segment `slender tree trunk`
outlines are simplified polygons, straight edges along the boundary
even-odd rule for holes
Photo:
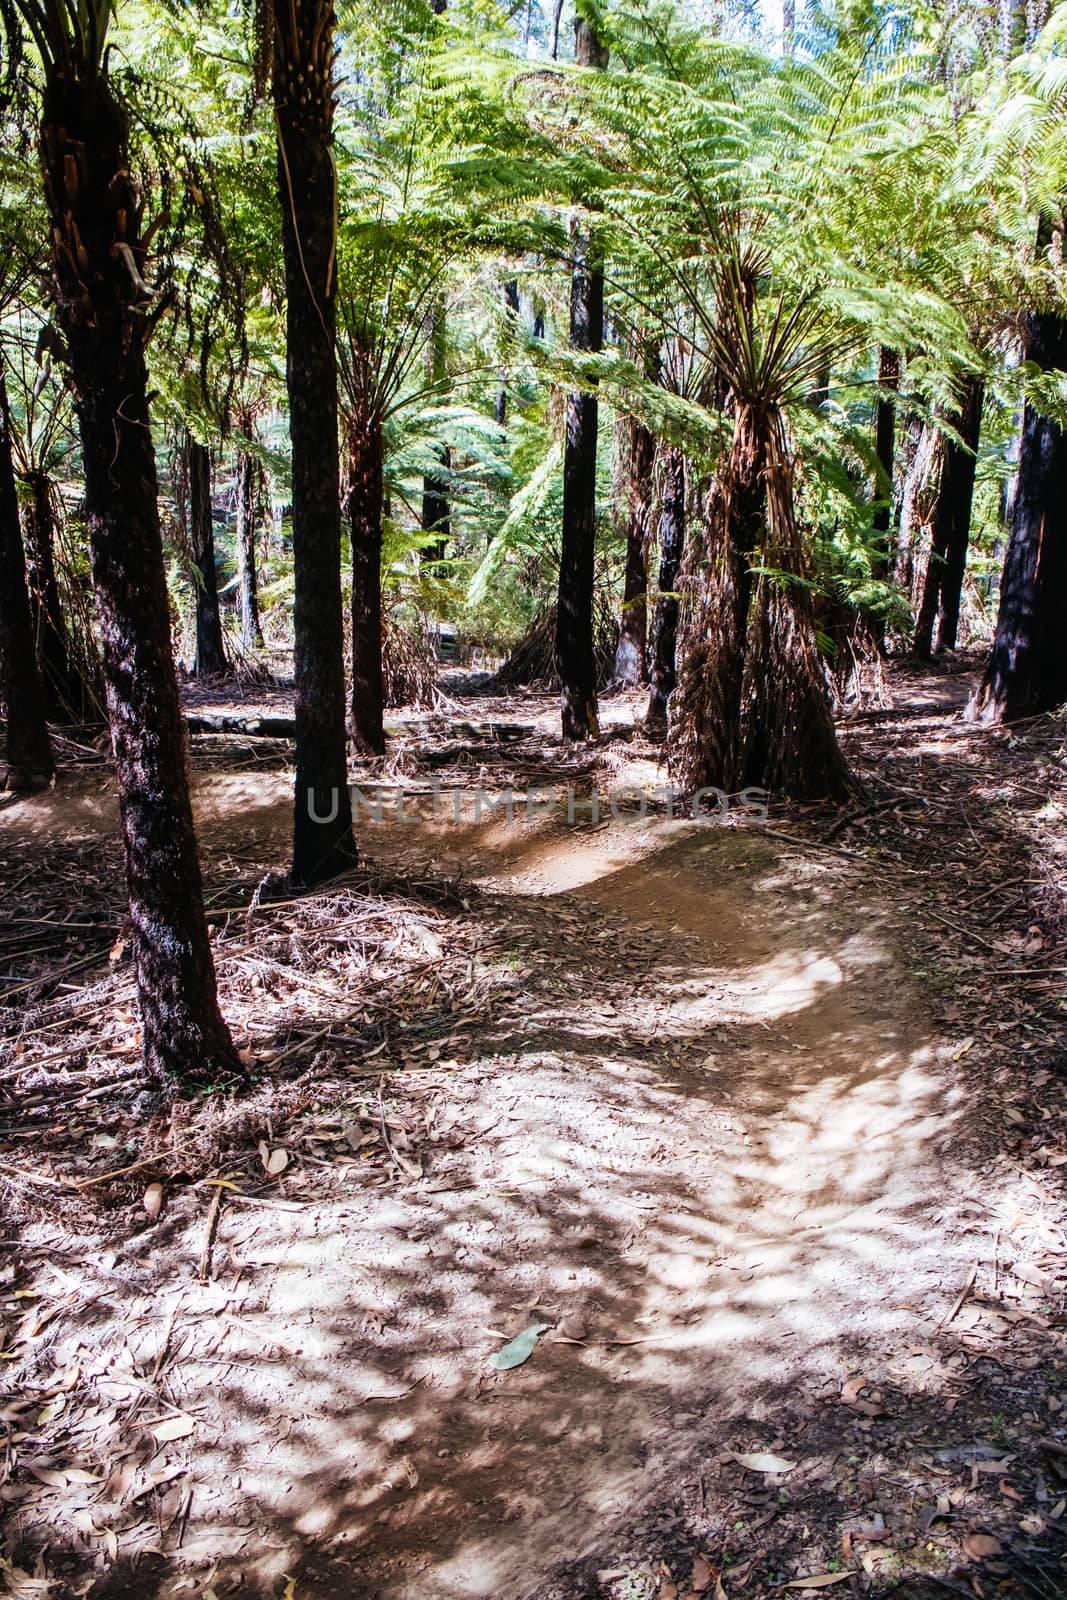
[[[795,0],[783,0],[783,55],[788,61],[793,59],[795,45],[795,31],[796,13]]]
[[[1010,538],[1002,580],[997,625],[990,661],[968,714],[985,723],[1006,722],[1056,708],[1067,698],[1067,495],[1067,438],[1060,426],[1027,403],[1024,409],[1018,479]],[[1025,357],[1043,371],[1067,369],[1067,319],[1046,311],[1029,314]]]
[[[6,718],[6,788],[28,790],[48,787],[55,771],[46,718],[45,692],[38,667],[13,464],[9,413],[6,386],[0,372],[0,691]]]
[[[287,301],[287,377],[292,447],[296,753],[293,882],[312,885],[352,866],[356,859],[347,779],[342,595],[340,573],[340,513],[336,327],[336,176],[333,162],[334,16],[330,0],[272,0],[275,39],[273,94],[276,118]]]
[[[984,385],[981,379],[968,377],[957,429],[966,448],[951,442],[946,453],[945,473],[952,461],[950,482],[943,473],[938,512],[944,515],[948,526],[940,592],[936,645],[938,651],[956,649],[959,618],[969,539],[978,449],[979,445],[984,397]],[[940,506],[943,499],[945,503],[943,514]]]
[[[513,279],[505,282],[503,289],[503,295],[505,310],[505,333],[508,337],[517,323],[520,312],[520,302],[517,282]],[[506,365],[501,372],[500,382],[497,393],[495,409],[495,419],[497,426],[502,429],[506,426],[507,412],[507,392],[508,370]]]
[[[382,429],[378,417],[355,420],[349,438],[347,510],[352,558],[352,691],[350,725],[355,748],[362,754],[379,755],[384,754],[384,689],[382,645],[381,566],[384,487]]]
[[[650,691],[645,725],[650,733],[660,736],[666,733],[668,700],[676,685],[676,644],[679,610],[677,582],[685,535],[686,489],[685,459],[680,449],[671,445],[664,450],[664,476],[660,520],[660,560],[657,595],[652,628]]]
[[[203,445],[189,436],[186,441],[189,480],[190,546],[196,595],[196,648],[194,676],[224,676],[229,670],[223,638],[218,593],[212,505],[212,483],[210,451]]]
[[[422,526],[424,533],[432,535],[432,541],[422,547],[421,561],[432,564],[444,561],[451,536],[451,509],[448,491],[451,466],[450,450],[445,446],[438,446],[435,451],[438,465],[423,477]],[[447,379],[446,307],[444,297],[437,297],[431,310],[427,351],[427,379],[440,393]]]
[[[577,392],[567,395],[563,477],[563,500],[555,662],[561,685],[562,732],[565,739],[584,740],[598,736],[597,677],[593,639],[598,403],[594,394]],[[576,234],[570,324],[572,347],[583,352],[601,348],[603,320],[603,274],[589,259],[589,240]]]
[[[565,739],[582,740],[598,737],[597,676],[593,635],[598,405],[595,395],[576,391],[567,396],[563,478],[563,500],[555,662],[561,685],[562,732]],[[603,330],[604,277],[595,241],[576,227],[572,229],[574,262],[570,302],[570,341],[577,352],[596,352],[602,348]],[[590,23],[579,15],[575,21],[575,58],[580,66],[604,70],[609,54]]]
[[[877,486],[877,495],[885,501],[877,507],[872,523],[877,537],[876,551],[872,565],[872,576],[883,580],[889,571],[889,533],[892,517],[896,407],[891,395],[899,388],[900,366],[898,354],[884,345],[880,350],[879,369],[879,395],[876,414],[876,456],[880,467],[881,479]],[[885,621],[881,615],[872,619],[872,628],[880,644],[884,641]]]
[[[629,444],[625,466],[626,550],[623,602],[613,676],[619,687],[634,687],[647,681],[647,555],[649,539],[655,441],[651,431],[632,417],[628,420]]]
[[[955,648],[962,586],[967,552],[984,389],[979,379],[968,379],[959,415],[953,421],[967,448],[946,436],[942,439],[942,466],[931,531],[931,548],[913,642],[913,653],[921,660],[931,659],[935,621],[940,617],[938,649]]]
[[[140,237],[141,205],[131,182],[125,114],[101,75],[81,83],[57,73],[46,87],[41,126],[41,156],[54,245],[52,297],[66,342],[82,447],[92,567],[102,642],[108,713],[120,806],[145,1063],[149,1070],[186,1081],[217,1082],[243,1073],[218,1007],[215,976],[203,913],[202,885],[189,795],[183,725],[173,660],[142,337],[144,250]]]
[[[249,451],[238,450],[236,464],[237,477],[236,498],[236,544],[239,611],[242,647],[246,650],[263,649],[264,645],[259,610],[256,551],[256,461]]]
[[[30,492],[30,500],[23,508],[23,527],[28,564],[31,604],[39,664],[44,684],[48,716],[55,722],[70,716],[77,721],[84,712],[87,696],[79,675],[72,667],[55,566],[55,515],[53,507],[54,485],[45,471],[34,470],[24,475],[24,481]]]
[[[893,564],[893,577],[910,598],[914,585],[914,544],[919,498],[924,491],[930,473],[937,430],[913,418],[907,433],[906,462]]]

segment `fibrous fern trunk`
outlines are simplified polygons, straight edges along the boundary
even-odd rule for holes
[[[672,775],[690,793],[708,785],[731,793],[757,786],[799,798],[843,798],[853,786],[836,740],[821,660],[816,645],[809,591],[803,581],[801,545],[794,522],[792,469],[782,441],[780,420],[773,414],[739,404],[730,456],[708,495],[703,539],[691,537],[681,585],[684,594],[678,687],[670,703],[669,750]],[[755,577],[757,561],[768,570]]]
[[[9,414],[5,382],[0,373],[0,692],[6,718],[6,772],[0,785],[18,789],[46,788],[55,772],[46,716],[45,692],[38,667],[13,464]]]
[[[344,628],[340,568],[340,511],[336,320],[336,177],[332,154],[334,98],[333,67],[335,18],[331,0],[271,0],[273,33],[273,96],[277,133],[287,307],[287,377],[292,455],[296,765],[292,878],[296,884],[310,885],[352,867],[356,859],[347,779],[343,642]]]
[[[53,242],[51,295],[64,336],[81,438],[92,567],[102,647],[108,713],[120,806],[145,1063],[150,1071],[187,1081],[214,1082],[243,1075],[237,1055],[219,1011],[188,787],[184,732],[173,660],[143,346],[144,249],[141,237],[141,207],[131,179],[125,114],[102,74],[89,71],[84,80],[58,69],[47,76],[41,124],[41,154]]]
[[[351,548],[352,570],[351,618],[352,626],[352,687],[350,727],[355,748],[362,754],[381,755],[385,751],[382,637],[381,571],[384,488],[382,427],[378,416],[355,419],[350,426],[348,444],[348,484],[346,502]]]

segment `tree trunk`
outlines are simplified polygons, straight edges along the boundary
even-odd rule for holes
[[[645,726],[650,733],[661,737],[666,733],[668,700],[676,685],[676,644],[679,610],[677,582],[685,535],[686,491],[685,459],[680,449],[666,446],[660,521],[660,561],[657,596],[652,627],[650,690]]]
[[[931,548],[915,630],[913,652],[919,660],[929,660],[933,650],[934,625],[940,614],[938,649],[955,648],[961,594],[966,560],[984,390],[981,380],[967,379],[962,404],[954,423],[967,448],[945,435],[942,440],[942,466],[931,531]]]
[[[505,335],[510,343],[510,336],[520,314],[520,302],[517,282],[513,279],[505,282],[503,289],[503,295],[505,310]],[[501,372],[495,407],[495,419],[497,426],[502,429],[506,426],[507,412],[507,392],[508,370],[506,365]]]
[[[55,771],[46,719],[45,693],[38,667],[13,464],[9,413],[6,386],[0,372],[0,590],[0,691],[6,718],[6,788],[28,790],[48,787]]]
[[[788,60],[792,60],[795,47],[795,35],[796,13],[795,0],[783,0],[783,55]]]
[[[444,561],[451,534],[451,510],[448,492],[452,457],[447,446],[437,446],[434,451],[439,465],[424,476],[421,521],[423,532],[433,536],[432,541],[422,547],[420,559],[427,564]],[[439,391],[444,389],[447,378],[446,312],[444,297],[437,297],[430,313],[427,352],[427,379]]]
[[[635,419],[628,419],[629,445],[625,467],[626,555],[623,601],[613,677],[618,686],[629,689],[647,681],[647,562],[655,441],[651,432]]]
[[[218,1007],[215,976],[203,913],[202,887],[187,780],[185,740],[173,660],[143,346],[141,209],[130,175],[125,114],[100,75],[80,84],[58,72],[46,88],[41,124],[41,154],[53,242],[51,297],[65,338],[81,436],[92,567],[102,641],[107,704],[124,840],[133,951],[141,1013],[144,1061],[149,1070],[189,1082],[218,1082],[244,1075]]]
[[[879,395],[876,414],[876,454],[882,478],[877,487],[878,497],[883,500],[874,513],[873,526],[877,538],[875,555],[872,564],[872,577],[884,580],[889,570],[889,533],[892,517],[896,407],[891,395],[899,387],[900,367],[898,353],[882,345],[879,362]],[[872,619],[872,629],[879,644],[884,643],[885,619],[880,615]]]
[[[952,442],[948,444],[937,513],[945,516],[947,524],[944,564],[942,570],[936,644],[937,651],[956,649],[959,618],[969,539],[978,449],[979,445],[984,397],[984,385],[981,379],[968,377],[957,429],[966,448]]]
[[[24,474],[24,481],[30,492],[30,502],[23,507],[23,527],[27,555],[31,605],[39,665],[45,689],[47,712],[52,721],[80,720],[86,710],[87,696],[79,674],[72,668],[55,567],[55,515],[53,505],[54,485],[45,471],[35,470]]]
[[[229,670],[223,638],[218,593],[211,490],[212,484],[210,451],[195,439],[188,437],[186,441],[189,483],[190,547],[196,591],[196,648],[194,675],[198,677],[225,675]]]
[[[843,798],[855,789],[836,740],[812,618],[810,592],[803,581],[801,544],[794,521],[792,468],[778,441],[776,418],[739,406],[729,459],[713,484],[707,505],[706,550],[698,539],[691,539],[682,586],[687,591],[678,686],[670,706],[669,751],[672,776],[688,792],[712,786],[729,794],[751,787],[780,791],[796,799]],[[776,580],[752,575],[756,558],[789,577]]]
[[[744,785],[742,699],[752,585],[752,561],[763,531],[766,511],[766,445],[750,411],[738,409],[729,459],[712,484],[705,510],[704,534],[692,532],[679,585],[686,597],[679,640],[681,661],[669,725],[670,765],[674,778],[687,792],[714,785],[732,793]]]
[[[340,508],[336,328],[336,178],[332,155],[334,16],[330,0],[272,0],[275,36],[273,80],[287,301],[287,376],[292,454],[296,753],[293,882],[308,886],[350,868],[356,861],[347,778],[343,641],[344,628],[340,568]]]
[[[236,521],[237,588],[242,648],[246,650],[263,649],[264,645],[259,610],[256,553],[256,462],[251,453],[240,449],[237,454]]]
[[[937,430],[913,418],[908,429],[905,459],[906,463],[901,498],[900,514],[893,563],[893,576],[904,591],[911,597],[915,582],[914,561],[915,528],[918,517],[920,496],[924,494],[931,467]]]
[[[561,685],[562,732],[565,739],[582,740],[596,737],[599,733],[593,632],[598,404],[595,395],[577,392],[567,395],[563,479],[563,500],[555,662]],[[570,330],[572,347],[581,352],[601,349],[603,321],[603,273],[590,259],[590,240],[574,231],[575,259],[571,290]]]
[[[347,503],[352,561],[352,689],[350,727],[356,750],[363,754],[380,755],[385,752],[381,585],[382,525],[384,489],[382,428],[378,417],[354,421],[348,443],[349,458]]]
[[[1042,415],[1028,402],[1024,407],[1018,481],[1011,532],[1002,580],[997,625],[992,652],[980,687],[967,713],[983,723],[1009,721],[1057,708],[1067,697],[1067,507],[1067,437],[1057,423]],[[1067,319],[1047,312],[1029,314],[1025,357],[1044,371],[1067,368]]]

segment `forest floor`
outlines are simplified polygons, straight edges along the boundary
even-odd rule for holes
[[[890,670],[882,700],[840,730],[868,796],[845,813],[778,805],[698,823],[653,807],[567,817],[565,796],[664,785],[662,753],[635,731],[636,697],[609,698],[597,746],[564,750],[551,696],[464,697],[454,676],[441,709],[397,717],[387,761],[361,767],[363,864],[352,876],[297,900],[282,893],[290,823],[288,745],[231,736],[193,738],[196,803],[223,1008],[260,1076],[242,1098],[167,1102],[140,1078],[112,782],[97,751],[69,744],[56,790],[0,809],[0,1513],[0,1589],[17,1595],[382,1600],[753,1600],[826,1587],[846,1595],[1062,1597],[1067,1591],[1067,843],[1064,721],[1048,717],[993,736],[956,720],[972,678],[960,671]],[[475,788],[551,791],[535,816],[475,813]],[[527,1361],[499,1371],[488,1357],[533,1324]],[[198,707],[233,712],[240,697],[198,691]],[[250,689],[244,709],[285,700]]]

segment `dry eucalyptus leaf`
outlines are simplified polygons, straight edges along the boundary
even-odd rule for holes
[[[827,1572],[792,1581],[786,1586],[791,1589],[818,1589],[832,1586],[852,1578],[852,1573],[848,1571],[842,1572]]]
[[[261,1147],[261,1157],[266,1173],[271,1176],[277,1176],[284,1172],[289,1163],[289,1154],[284,1148],[277,1148],[271,1151]]]
[[[739,1453],[734,1452],[732,1458],[751,1472],[777,1474],[790,1472],[797,1463],[767,1452]]]
[[[157,1182],[149,1185],[145,1190],[142,1201],[145,1212],[154,1220],[160,1215],[162,1209],[164,1192],[161,1184]]]
[[[151,1429],[154,1438],[161,1443],[177,1440],[193,1433],[196,1426],[195,1418],[186,1414],[178,1414],[163,1421]]]

